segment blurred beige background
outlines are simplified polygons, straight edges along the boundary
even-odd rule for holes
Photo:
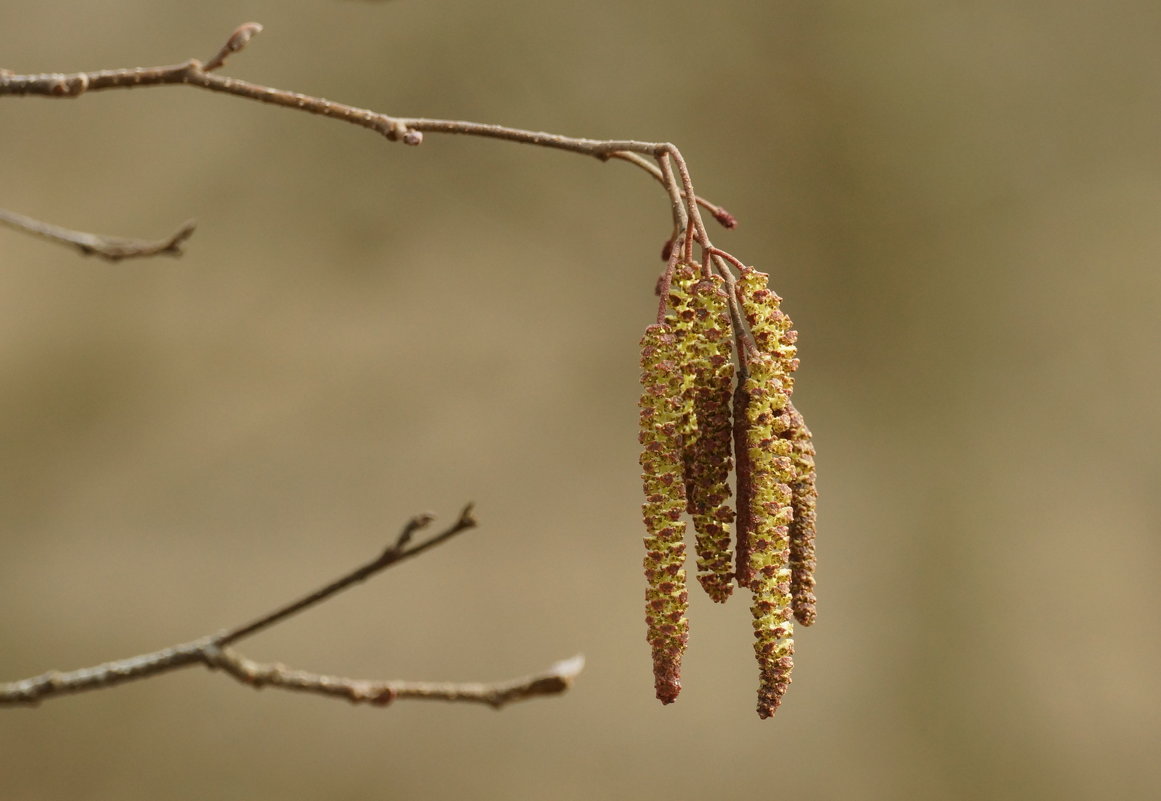
[[[250,642],[248,655],[358,677],[505,679],[583,651],[589,665],[571,695],[503,710],[409,702],[378,710],[243,686],[195,668],[119,689],[0,711],[0,793],[7,799],[593,799],[598,798],[1129,799],[1159,794],[1161,450],[1158,349],[1161,338],[1161,6],[1151,2],[556,2],[443,0],[159,3],[8,0],[0,6],[0,65],[23,73],[162,64],[211,55],[237,23],[259,19],[267,29],[225,73],[398,114],[474,119],[584,136],[673,140],[685,151],[699,191],[733,210],[742,226],[715,241],[770,273],[802,335],[798,403],[816,432],[820,467],[820,623],[800,636],[794,686],[775,721],[758,721],[747,609],[695,600],[683,697],[668,709],[653,701],[643,626],[636,422],[637,339],[656,308],[651,293],[669,215],[664,193],[633,168],[504,143],[430,136],[420,149],[390,144],[359,128],[183,87],[100,93],[72,101],[0,100],[0,205],[81,230],[159,237],[190,216],[201,224],[184,258],[112,265],[0,229],[0,679],[87,665],[159,647],[245,620],[371,557],[411,514],[430,509],[451,520],[465,500],[476,500],[481,529]]]

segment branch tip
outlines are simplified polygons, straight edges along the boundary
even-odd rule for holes
[[[583,654],[578,654],[570,658],[556,662],[550,668],[548,672],[557,676],[569,684],[584,670],[586,660]]]
[[[169,236],[159,240],[148,240],[100,235],[54,225],[0,208],[0,222],[13,228],[57,242],[74,246],[84,255],[96,255],[110,261],[159,255],[181,256],[181,246],[196,230],[196,220],[188,220]]]
[[[670,237],[664,244],[661,250],[661,261],[668,262],[672,253],[674,245],[674,238]]]
[[[478,524],[474,516],[474,502],[468,502],[461,511],[457,524],[457,528],[464,529],[476,527]]]
[[[401,551],[411,540],[414,534],[430,525],[435,520],[435,515],[431,513],[422,513],[410,519],[405,526],[397,538],[395,543],[387,550],[392,551]]]
[[[263,30],[263,26],[256,22],[246,22],[239,26],[232,34],[216,55],[202,66],[203,71],[210,72],[221,67],[230,55],[241,50],[257,35]]]
[[[721,207],[715,207],[712,211],[712,215],[724,228],[731,229],[737,227],[738,223],[738,219]]]

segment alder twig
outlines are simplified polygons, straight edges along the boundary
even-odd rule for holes
[[[257,688],[268,686],[332,696],[382,705],[403,698],[477,702],[497,707],[522,699],[560,693],[568,689],[583,667],[582,656],[563,661],[542,673],[497,683],[445,683],[365,680],[323,675],[292,669],[280,664],[263,664],[248,659],[227,646],[276,624],[397,563],[423,553],[476,526],[469,504],[451,526],[424,541],[412,543],[415,534],[429,525],[434,518],[427,514],[414,517],[406,524],[395,541],[375,559],[306,596],[246,624],[148,654],[136,656],[68,672],[52,671],[34,677],[0,684],[0,705],[33,705],[55,696],[108,687],[196,664],[219,669],[243,683]]]
[[[123,259],[161,255],[181,256],[181,244],[195,232],[196,220],[185,221],[171,236],[157,240],[146,240],[107,236],[74,230],[51,224],[4,209],[0,209],[0,223],[54,241],[75,246],[85,255],[98,255],[110,261],[118,261]]]
[[[684,231],[687,220],[696,226],[688,236],[705,248],[711,247],[697,208],[705,208],[724,226],[731,229],[738,222],[728,211],[696,195],[680,151],[672,143],[631,140],[605,140],[564,136],[551,133],[469,121],[399,117],[299,93],[291,92],[214,74],[231,54],[241,51],[263,27],[251,21],[238,27],[214,56],[204,63],[194,58],[177,65],[82,72],[20,75],[8,70],[0,70],[0,96],[36,95],[53,98],[76,97],[91,91],[183,84],[330,117],[371,129],[391,140],[415,146],[421,144],[425,133],[453,134],[497,139],[568,151],[605,160],[618,159],[637,166],[661,182],[668,192],[684,199],[684,210],[679,216],[675,210],[675,224]],[[668,156],[677,164],[680,181],[659,163]]]
[[[399,699],[438,700],[481,703],[498,709],[506,704],[539,696],[559,694],[567,690],[584,667],[584,657],[579,655],[557,663],[544,672],[506,681],[489,684],[480,683],[419,682],[362,680],[316,674],[288,668],[280,664],[260,663],[246,658],[227,648],[211,650],[211,667],[220,668],[241,682],[258,689],[268,686],[341,698],[354,703],[385,705]]]
[[[609,158],[617,158],[634,164],[652,175],[664,186],[666,182],[661,169],[646,159],[635,153],[621,152],[610,153]],[[695,196],[696,203],[706,210],[725,228],[731,229],[737,226],[738,221],[731,213],[722,207],[711,202],[700,196]]]
[[[464,531],[476,527],[477,523],[472,515],[472,504],[467,504],[453,525],[437,535],[425,541],[414,545],[410,544],[415,533],[427,527],[434,519],[433,515],[425,514],[414,517],[406,524],[394,543],[383,551],[377,558],[310,594],[251,622],[220,634],[217,645],[224,646],[234,643],[330,597],[402,560],[422,553]]]

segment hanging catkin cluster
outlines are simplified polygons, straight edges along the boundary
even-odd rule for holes
[[[673,702],[680,690],[680,666],[688,635],[684,511],[694,522],[698,582],[713,601],[726,602],[736,584],[749,590],[759,674],[758,714],[765,719],[775,712],[791,680],[794,621],[807,626],[815,620],[815,467],[811,433],[791,401],[797,360],[796,333],[776,294],[767,287],[768,275],[743,266],[736,278],[719,259],[702,266],[684,262],[674,265],[662,282],[664,311],[660,323],[649,326],[642,341],[641,460],[646,501],[643,507],[645,524],[646,624],[653,657],[656,695],[664,704]],[[737,482],[736,513],[728,481],[732,469]]]

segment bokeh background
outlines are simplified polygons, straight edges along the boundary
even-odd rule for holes
[[[247,655],[350,676],[498,681],[583,651],[589,664],[571,694],[502,710],[411,702],[377,710],[275,691],[256,692],[200,669],[0,713],[0,791],[6,799],[591,799],[596,798],[1129,799],[1160,793],[1161,417],[1158,412],[1161,278],[1161,6],[1152,2],[661,2],[502,0],[100,2],[7,0],[0,7],[0,66],[26,73],[161,64],[211,56],[238,23],[258,19],[267,28],[225,73],[397,114],[496,122],[581,136],[670,140],[682,146],[699,189],[742,220],[715,242],[770,273],[802,335],[797,401],[816,433],[820,471],[820,623],[800,635],[794,686],[775,720],[758,721],[746,601],[718,607],[695,597],[683,696],[667,709],[653,701],[643,623],[636,423],[638,336],[656,310],[652,289],[669,223],[665,194],[632,167],[506,143],[432,136],[418,149],[389,143],[357,127],[182,87],[91,94],[77,100],[0,99],[0,205],[70,227],[127,236],[160,237],[191,216],[200,222],[183,258],[108,264],[9,230],[0,230],[0,680],[87,665],[164,646],[249,619],[374,555],[410,515],[430,509],[447,521],[474,499],[482,528],[249,642]]]

